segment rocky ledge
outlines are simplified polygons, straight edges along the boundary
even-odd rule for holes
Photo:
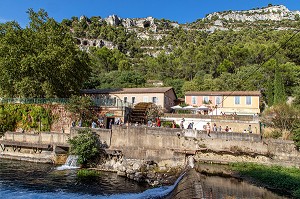
[[[180,174],[182,170],[182,166],[169,167],[160,165],[153,161],[149,161],[132,159],[128,159],[114,157],[114,158],[110,159],[106,161],[102,164],[97,166],[97,169],[105,171],[116,172],[117,175],[129,178],[138,182],[146,182],[152,186],[169,185],[174,183]]]

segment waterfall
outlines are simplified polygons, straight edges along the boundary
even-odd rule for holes
[[[57,171],[58,170],[73,169],[80,168],[77,164],[78,156],[74,155],[69,155],[64,165],[57,167]]]
[[[187,165],[188,166],[191,168],[194,168],[194,156],[188,156]]]

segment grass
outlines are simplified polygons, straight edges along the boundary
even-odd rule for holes
[[[102,174],[99,171],[86,169],[82,169],[77,172],[77,177],[81,180],[92,180],[100,176]]]
[[[266,186],[271,189],[276,190],[287,193],[291,195],[295,198],[300,198],[300,169],[296,168],[289,168],[278,166],[268,166],[256,164],[248,163],[235,163],[230,165],[233,170],[238,172],[242,175],[246,177],[250,177],[258,183]]]

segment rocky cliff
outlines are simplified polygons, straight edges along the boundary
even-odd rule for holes
[[[285,6],[281,5],[277,5],[279,6],[271,6],[263,8],[257,9],[253,9],[245,11],[233,11],[217,12],[207,15],[206,19],[210,20],[218,18],[218,19],[222,20],[243,21],[241,22],[250,21],[252,22],[257,21],[264,21],[269,20],[273,21],[290,20],[295,20],[298,16],[299,18],[300,12],[298,11],[292,11],[288,10]]]
[[[144,53],[153,56],[155,56],[163,50],[167,53],[170,50],[164,45],[157,45],[159,41],[165,38],[171,39],[173,35],[182,30],[187,31],[201,31],[209,33],[213,33],[217,30],[225,31],[230,30],[238,31],[244,29],[274,30],[287,30],[296,28],[300,17],[300,11],[291,11],[283,5],[278,5],[274,6],[270,5],[267,7],[241,11],[231,11],[216,12],[209,14],[204,18],[191,23],[182,24],[164,19],[156,19],[150,16],[145,18],[122,18],[116,15],[111,15],[106,18],[98,17],[98,26],[107,25],[117,28],[123,28],[126,33],[134,33],[137,40],[141,41],[140,49],[143,49]],[[92,38],[88,38],[77,36],[78,44],[82,49],[91,46],[102,47],[104,46],[110,49],[119,48],[119,45],[114,41],[104,38],[100,34],[96,37]],[[86,19],[88,27],[91,24],[85,16],[80,16],[80,22]]]

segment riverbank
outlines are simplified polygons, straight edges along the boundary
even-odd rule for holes
[[[250,183],[259,187],[263,187],[273,192],[287,197],[300,198],[300,169],[292,167],[270,166],[263,165],[250,163],[234,163],[236,164],[225,165],[203,164],[196,164],[196,171],[207,176],[219,176],[227,178],[233,178],[245,181]]]

